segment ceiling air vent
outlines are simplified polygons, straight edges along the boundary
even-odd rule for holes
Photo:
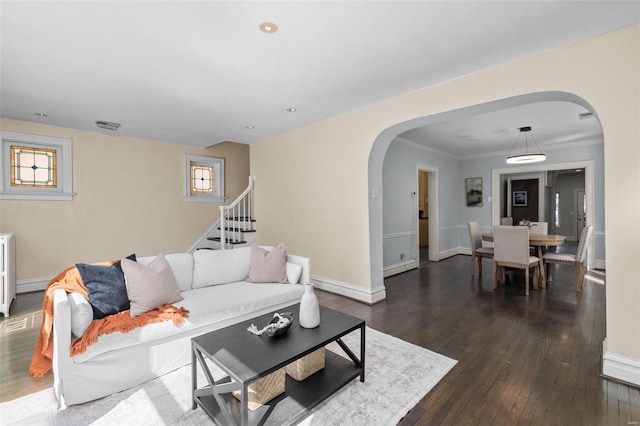
[[[117,123],[105,121],[96,121],[95,123],[99,128],[112,131],[118,131],[118,130],[121,125],[120,123]]]

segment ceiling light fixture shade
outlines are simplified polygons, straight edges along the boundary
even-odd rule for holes
[[[520,132],[506,160],[507,164],[522,164],[540,162],[546,160],[546,155],[542,153],[532,133],[529,132],[533,129],[529,126],[519,128]],[[524,132],[525,136],[525,154],[512,155],[513,150],[515,147],[520,137]],[[538,153],[530,153],[528,147],[528,135],[530,134],[533,141],[538,149]]]

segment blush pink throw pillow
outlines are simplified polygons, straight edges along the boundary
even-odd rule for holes
[[[127,259],[123,259],[121,265],[124,273],[126,289],[130,303],[130,315],[134,317],[154,309],[161,305],[174,303],[183,299],[177,286],[174,274],[169,264],[164,255],[160,254],[151,262],[147,266]]]
[[[282,242],[277,247],[273,248],[270,252],[254,245],[251,249],[251,262],[249,276],[246,281],[256,283],[289,283],[286,267],[286,248]]]

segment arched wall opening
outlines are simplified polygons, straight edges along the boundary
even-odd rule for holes
[[[383,179],[382,172],[384,160],[388,149],[392,141],[400,134],[414,128],[461,118],[500,110],[531,103],[559,101],[571,102],[582,106],[593,113],[597,117],[597,113],[591,105],[584,99],[574,94],[557,91],[526,94],[475,105],[409,120],[389,127],[379,134],[374,142],[369,155],[368,170],[370,269],[372,288],[372,293],[380,295],[385,294],[384,284],[383,259]],[[439,232],[438,223],[434,223],[434,229]]]

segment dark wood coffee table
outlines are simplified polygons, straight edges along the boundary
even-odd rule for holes
[[[192,339],[192,382],[193,410],[199,405],[218,425],[280,425],[291,424],[303,418],[311,409],[358,376],[364,383],[365,367],[365,321],[321,306],[320,311],[321,321],[319,327],[312,329],[300,328],[298,320],[299,305],[293,305],[276,311],[294,313],[294,321],[287,333],[281,336],[270,337],[265,333],[260,337],[246,331],[251,323],[261,328],[271,320],[273,313],[257,317]],[[248,409],[247,397],[239,401],[230,393],[239,389],[246,396],[248,387],[253,382],[324,346],[333,341],[337,342],[351,360],[329,351],[325,355],[325,368],[298,383],[287,375],[285,392],[254,411]],[[359,359],[340,338],[360,328],[361,346]],[[210,360],[228,375],[215,382],[205,360]],[[197,368],[199,364],[208,381],[208,385],[197,389]]]

